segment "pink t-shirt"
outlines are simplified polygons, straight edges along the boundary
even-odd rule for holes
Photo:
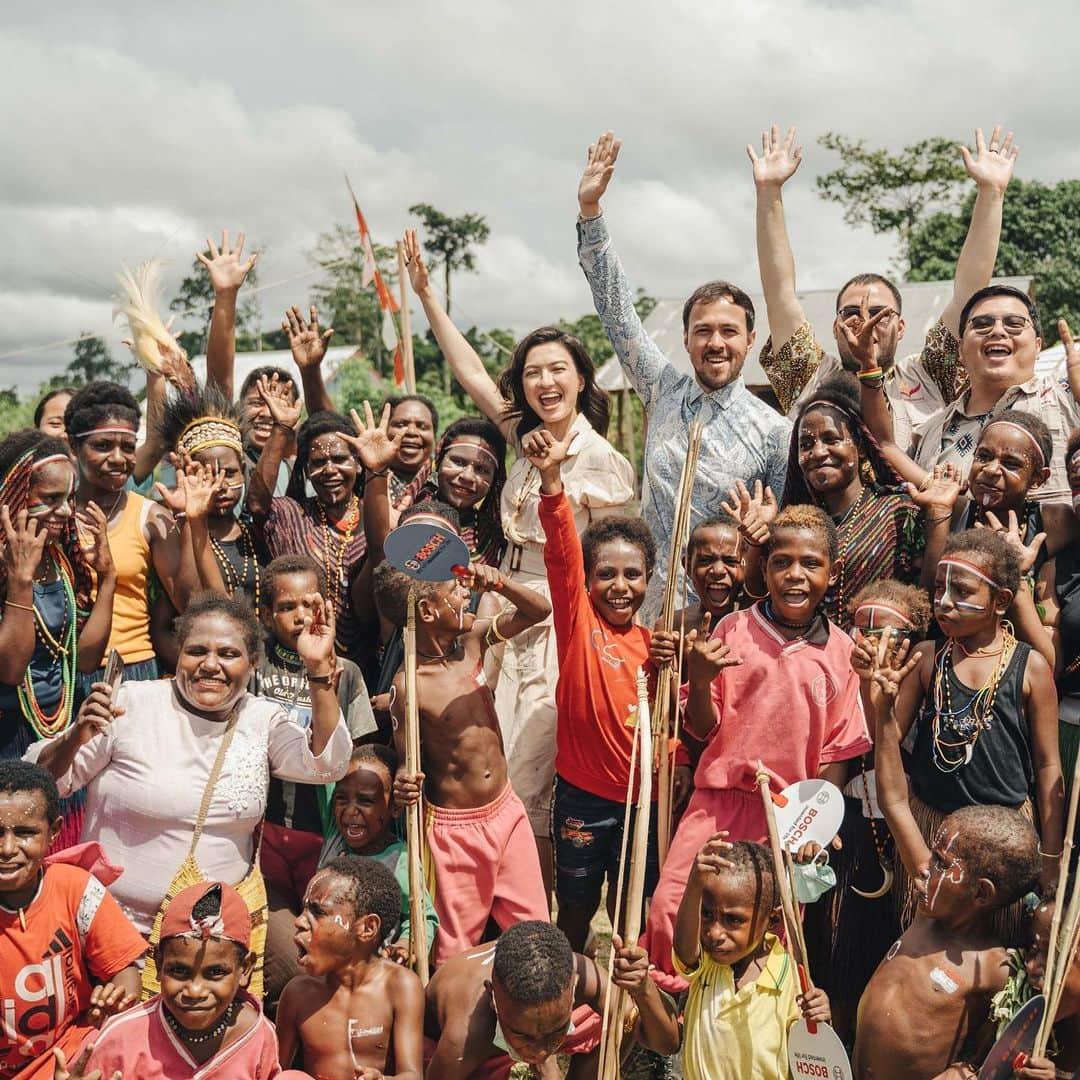
[[[834,624],[826,623],[828,632],[820,644],[803,637],[789,642],[768,622],[759,605],[727,615],[717,626],[713,637],[724,642],[743,663],[724,669],[712,683],[712,697],[718,720],[700,759],[695,776],[696,788],[753,790],[759,759],[784,786],[817,776],[822,764],[847,760],[870,750],[872,745],[861,703],[858,678],[849,662],[854,642]]]

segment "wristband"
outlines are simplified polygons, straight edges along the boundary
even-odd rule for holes
[[[1038,853],[1041,857],[1051,859],[1060,859],[1065,851],[1063,851],[1056,853],[1050,853],[1044,852],[1039,846]]]
[[[370,477],[386,477],[389,472],[389,468],[381,470],[366,469],[366,475]]]
[[[307,677],[309,684],[316,685],[323,685],[328,686],[332,684],[334,678],[335,672],[333,671],[324,675],[318,675],[307,673]]]
[[[878,366],[871,369],[862,370],[856,373],[859,380],[871,380],[879,378],[883,378],[884,374],[882,367]]]
[[[9,606],[17,609],[26,611],[31,613],[35,613],[35,608],[31,605],[22,604],[9,599],[4,599],[5,606]]]

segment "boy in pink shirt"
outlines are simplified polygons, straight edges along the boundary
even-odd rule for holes
[[[696,853],[712,835],[723,832],[728,840],[766,841],[766,824],[755,777],[759,759],[773,777],[774,791],[812,777],[824,777],[843,787],[845,773],[842,763],[872,748],[861,704],[858,679],[850,665],[852,640],[817,610],[833,578],[837,551],[836,531],[830,519],[817,507],[793,506],[777,515],[764,548],[767,599],[724,618],[708,638],[708,623],[687,637],[689,685],[683,692],[686,727],[707,742],[695,774],[695,791],[674,837],[649,912],[645,942],[661,986],[675,990],[684,986],[672,966],[673,923]]]

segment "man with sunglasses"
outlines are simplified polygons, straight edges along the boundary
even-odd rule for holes
[[[878,274],[859,274],[849,280],[837,294],[836,317],[832,329],[838,356],[829,355],[818,341],[796,293],[795,264],[788,237],[781,194],[784,183],[797,171],[802,158],[792,127],[782,141],[777,126],[763,134],[761,156],[748,145],[757,195],[757,249],[771,335],[759,358],[783,409],[793,416],[806,401],[812,400],[818,386],[841,368],[858,373],[859,365],[849,350],[841,327],[859,320],[863,295],[869,293],[870,317],[887,308],[893,312],[876,323],[875,336],[883,377],[883,388],[893,415],[896,444],[908,450],[915,427],[957,396],[967,383],[959,363],[957,338],[961,308],[972,293],[989,282],[996,257],[1001,228],[1003,199],[1018,151],[1009,132],[1003,140],[996,126],[987,145],[981,130],[975,132],[975,153],[961,147],[966,172],[977,183],[977,195],[969,230],[957,264],[952,295],[939,320],[928,332],[921,353],[899,358],[895,356],[905,330],[900,292],[892,282]]]
[[[935,412],[917,432],[913,457],[918,464],[929,470],[935,465],[953,463],[966,478],[984,424],[1007,408],[1018,408],[1038,415],[1046,423],[1054,443],[1048,482],[1032,489],[1029,496],[1040,501],[1064,501],[1071,498],[1064,453],[1072,430],[1080,425],[1080,405],[1075,394],[1080,388],[1080,364],[1074,351],[1070,351],[1066,379],[1059,373],[1035,375],[1035,365],[1042,347],[1042,329],[1037,305],[1027,294],[1009,285],[991,285],[976,292],[963,307],[959,322],[961,359],[970,376],[970,387],[957,399]]]

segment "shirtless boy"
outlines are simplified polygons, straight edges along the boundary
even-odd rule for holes
[[[928,849],[909,806],[907,781],[901,764],[899,729],[892,706],[901,681],[915,668],[919,658],[908,659],[908,642],[893,650],[885,639],[879,649],[873,696],[877,725],[875,760],[879,803],[908,873],[916,880],[920,896],[916,918],[890,950],[871,979],[859,1005],[854,1061],[855,1076],[861,1080],[912,1080],[919,1077],[959,1080],[977,1075],[976,1065],[994,1041],[988,1003],[1008,978],[1005,947],[991,927],[997,910],[1016,901],[1037,883],[1041,867],[1037,834],[1019,811],[1005,807],[967,806],[949,815],[941,825],[932,849]]]
[[[277,1017],[281,1066],[288,1069],[301,1047],[305,1069],[319,1080],[420,1080],[422,1074],[423,989],[415,973],[380,956],[380,946],[399,923],[402,894],[390,869],[374,859],[342,855],[317,873],[307,888],[303,909],[296,921],[296,942],[302,973],[291,980],[281,995]]]
[[[400,767],[393,788],[399,806],[415,803],[423,791],[430,806],[426,839],[434,873],[434,901],[440,924],[434,952],[435,964],[481,941],[490,915],[502,929],[526,919],[548,919],[548,905],[535,844],[525,808],[509,784],[500,725],[483,672],[484,651],[547,618],[551,607],[541,595],[502,576],[496,568],[474,563],[461,580],[431,583],[411,580],[385,562],[375,572],[376,600],[382,615],[397,626],[406,624],[408,589],[415,589],[418,699],[421,736],[421,773],[413,776]],[[498,592],[514,606],[490,619],[479,619],[469,611],[470,590]],[[400,761],[405,759],[405,707],[403,669],[394,678],[391,710]]]
[[[573,952],[563,932],[548,922],[522,922],[506,931],[495,944],[482,946],[453,957],[435,973],[427,987],[425,1029],[435,1044],[426,1075],[441,1080],[505,1080],[515,1060],[535,1066],[541,1080],[556,1080],[562,1076],[557,1059],[560,1054],[573,1056],[567,1080],[594,1075],[607,977],[596,961]],[[617,951],[615,983],[626,989],[639,1014],[640,1042],[668,1055],[678,1051],[678,1035],[673,1003],[669,1009],[649,976],[645,951],[635,946]]]

